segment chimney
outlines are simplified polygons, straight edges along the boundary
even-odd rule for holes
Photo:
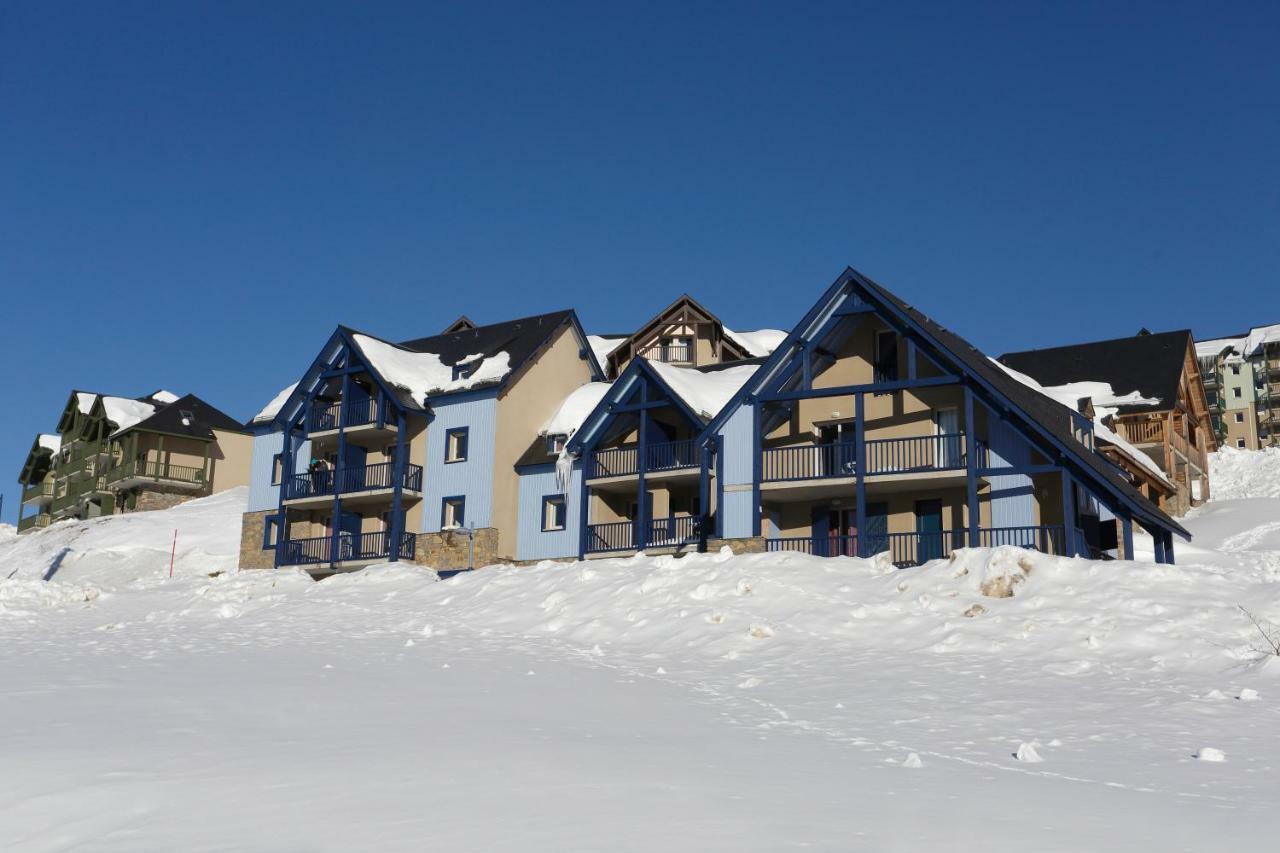
[[[1092,422],[1095,417],[1095,413],[1091,397],[1083,397],[1078,399],[1077,404],[1077,411],[1086,417]]]

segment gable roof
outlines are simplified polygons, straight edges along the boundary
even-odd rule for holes
[[[208,440],[215,439],[214,430],[239,433],[243,431],[242,425],[225,413],[193,394],[188,394],[159,409],[155,413],[131,426],[120,429],[116,434],[132,430],[156,432]],[[183,413],[190,413],[190,418],[186,417]]]
[[[739,359],[751,358],[754,354],[744,346],[742,342],[724,333],[724,325],[718,317],[687,293],[680,296],[653,316],[632,333],[617,341],[607,355],[611,363],[615,357],[635,355],[631,351],[635,345],[652,335],[660,328],[680,321],[672,318],[683,310],[699,317],[695,322],[708,322],[720,328],[723,342],[732,348]]]
[[[1058,386],[1081,381],[1108,382],[1118,395],[1138,391],[1143,398],[1159,401],[1118,406],[1120,415],[1170,410],[1175,406],[1191,335],[1189,330],[1175,331],[1003,354],[999,359],[1002,364],[1031,377],[1045,386]]]

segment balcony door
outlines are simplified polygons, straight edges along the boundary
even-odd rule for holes
[[[344,472],[342,479],[342,490],[347,491],[357,491],[366,488],[366,472],[367,452],[366,448],[348,442],[345,446]]]
[[[817,464],[817,476],[853,476],[856,462],[856,426],[853,421],[819,425],[818,438],[819,444]]]
[[[921,563],[944,556],[942,512],[942,501],[937,499],[916,501],[915,509],[917,540],[917,562]]]
[[[947,469],[961,467],[962,463],[961,441],[959,435],[961,430],[959,412],[958,408],[945,408],[934,411],[935,433],[937,437],[934,459],[935,467]]]

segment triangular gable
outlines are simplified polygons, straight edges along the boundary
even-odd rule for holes
[[[19,477],[19,482],[24,485],[32,485],[40,481],[52,466],[54,452],[52,448],[46,447],[40,442],[40,435],[33,440],[32,446],[24,462]]]
[[[634,359],[584,421],[567,445],[569,452],[577,455],[582,449],[594,446],[616,417],[621,415],[615,408],[625,404],[638,391],[640,382],[652,382],[691,425],[700,429],[703,421],[688,405],[678,393],[668,385],[645,359]]]
[[[1043,453],[1048,446],[1054,454],[1073,463],[1071,471],[1095,493],[1102,489],[1119,499],[1140,521],[1177,532],[1189,540],[1191,535],[1169,516],[1158,509],[1112,469],[1109,462],[1080,445],[1070,433],[1071,412],[1060,404],[1017,383],[964,339],[937,324],[899,298],[851,268],[846,268],[798,323],[756,373],[708,425],[699,440],[708,442],[736,410],[786,375],[803,346],[820,339],[842,318],[871,313],[917,345],[917,351],[948,373],[965,378],[980,392],[986,404],[1015,418],[1024,437]]]
[[[450,334],[460,331],[473,329],[477,328],[477,324],[473,322],[470,318],[465,315],[461,315],[458,319],[444,329],[440,334]]]
[[[687,294],[683,294],[656,314],[629,336],[618,342],[608,355],[609,364],[615,367],[622,362],[635,357],[634,348],[663,327],[673,325],[708,323],[715,327],[722,346],[732,351],[739,360],[753,357],[740,344],[725,334],[722,320]]]

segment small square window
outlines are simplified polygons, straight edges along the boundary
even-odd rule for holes
[[[283,453],[276,453],[272,459],[271,485],[278,485],[281,483],[283,471]]]
[[[1244,412],[1235,412],[1235,423],[1244,423]]]
[[[550,455],[558,455],[563,449],[566,443],[567,437],[563,435],[547,435],[547,453]]]
[[[566,500],[564,495],[551,495],[543,497],[542,518],[542,531],[547,532],[564,530],[566,526]]]
[[[1241,438],[1236,440],[1236,447],[1240,449],[1245,449],[1246,445],[1245,439]]]
[[[465,523],[465,496],[459,496],[442,498],[441,525],[442,529],[463,527]]]
[[[467,457],[469,431],[469,427],[461,427],[448,430],[446,434],[445,463],[465,461]]]
[[[267,516],[264,521],[264,532],[262,550],[268,550],[275,547],[279,533],[279,516]]]
[[[1232,375],[1240,375],[1240,365],[1234,363],[1231,367],[1231,371]]]
[[[1238,398],[1242,398],[1242,389],[1239,387],[1235,387],[1232,389],[1233,397]]]

